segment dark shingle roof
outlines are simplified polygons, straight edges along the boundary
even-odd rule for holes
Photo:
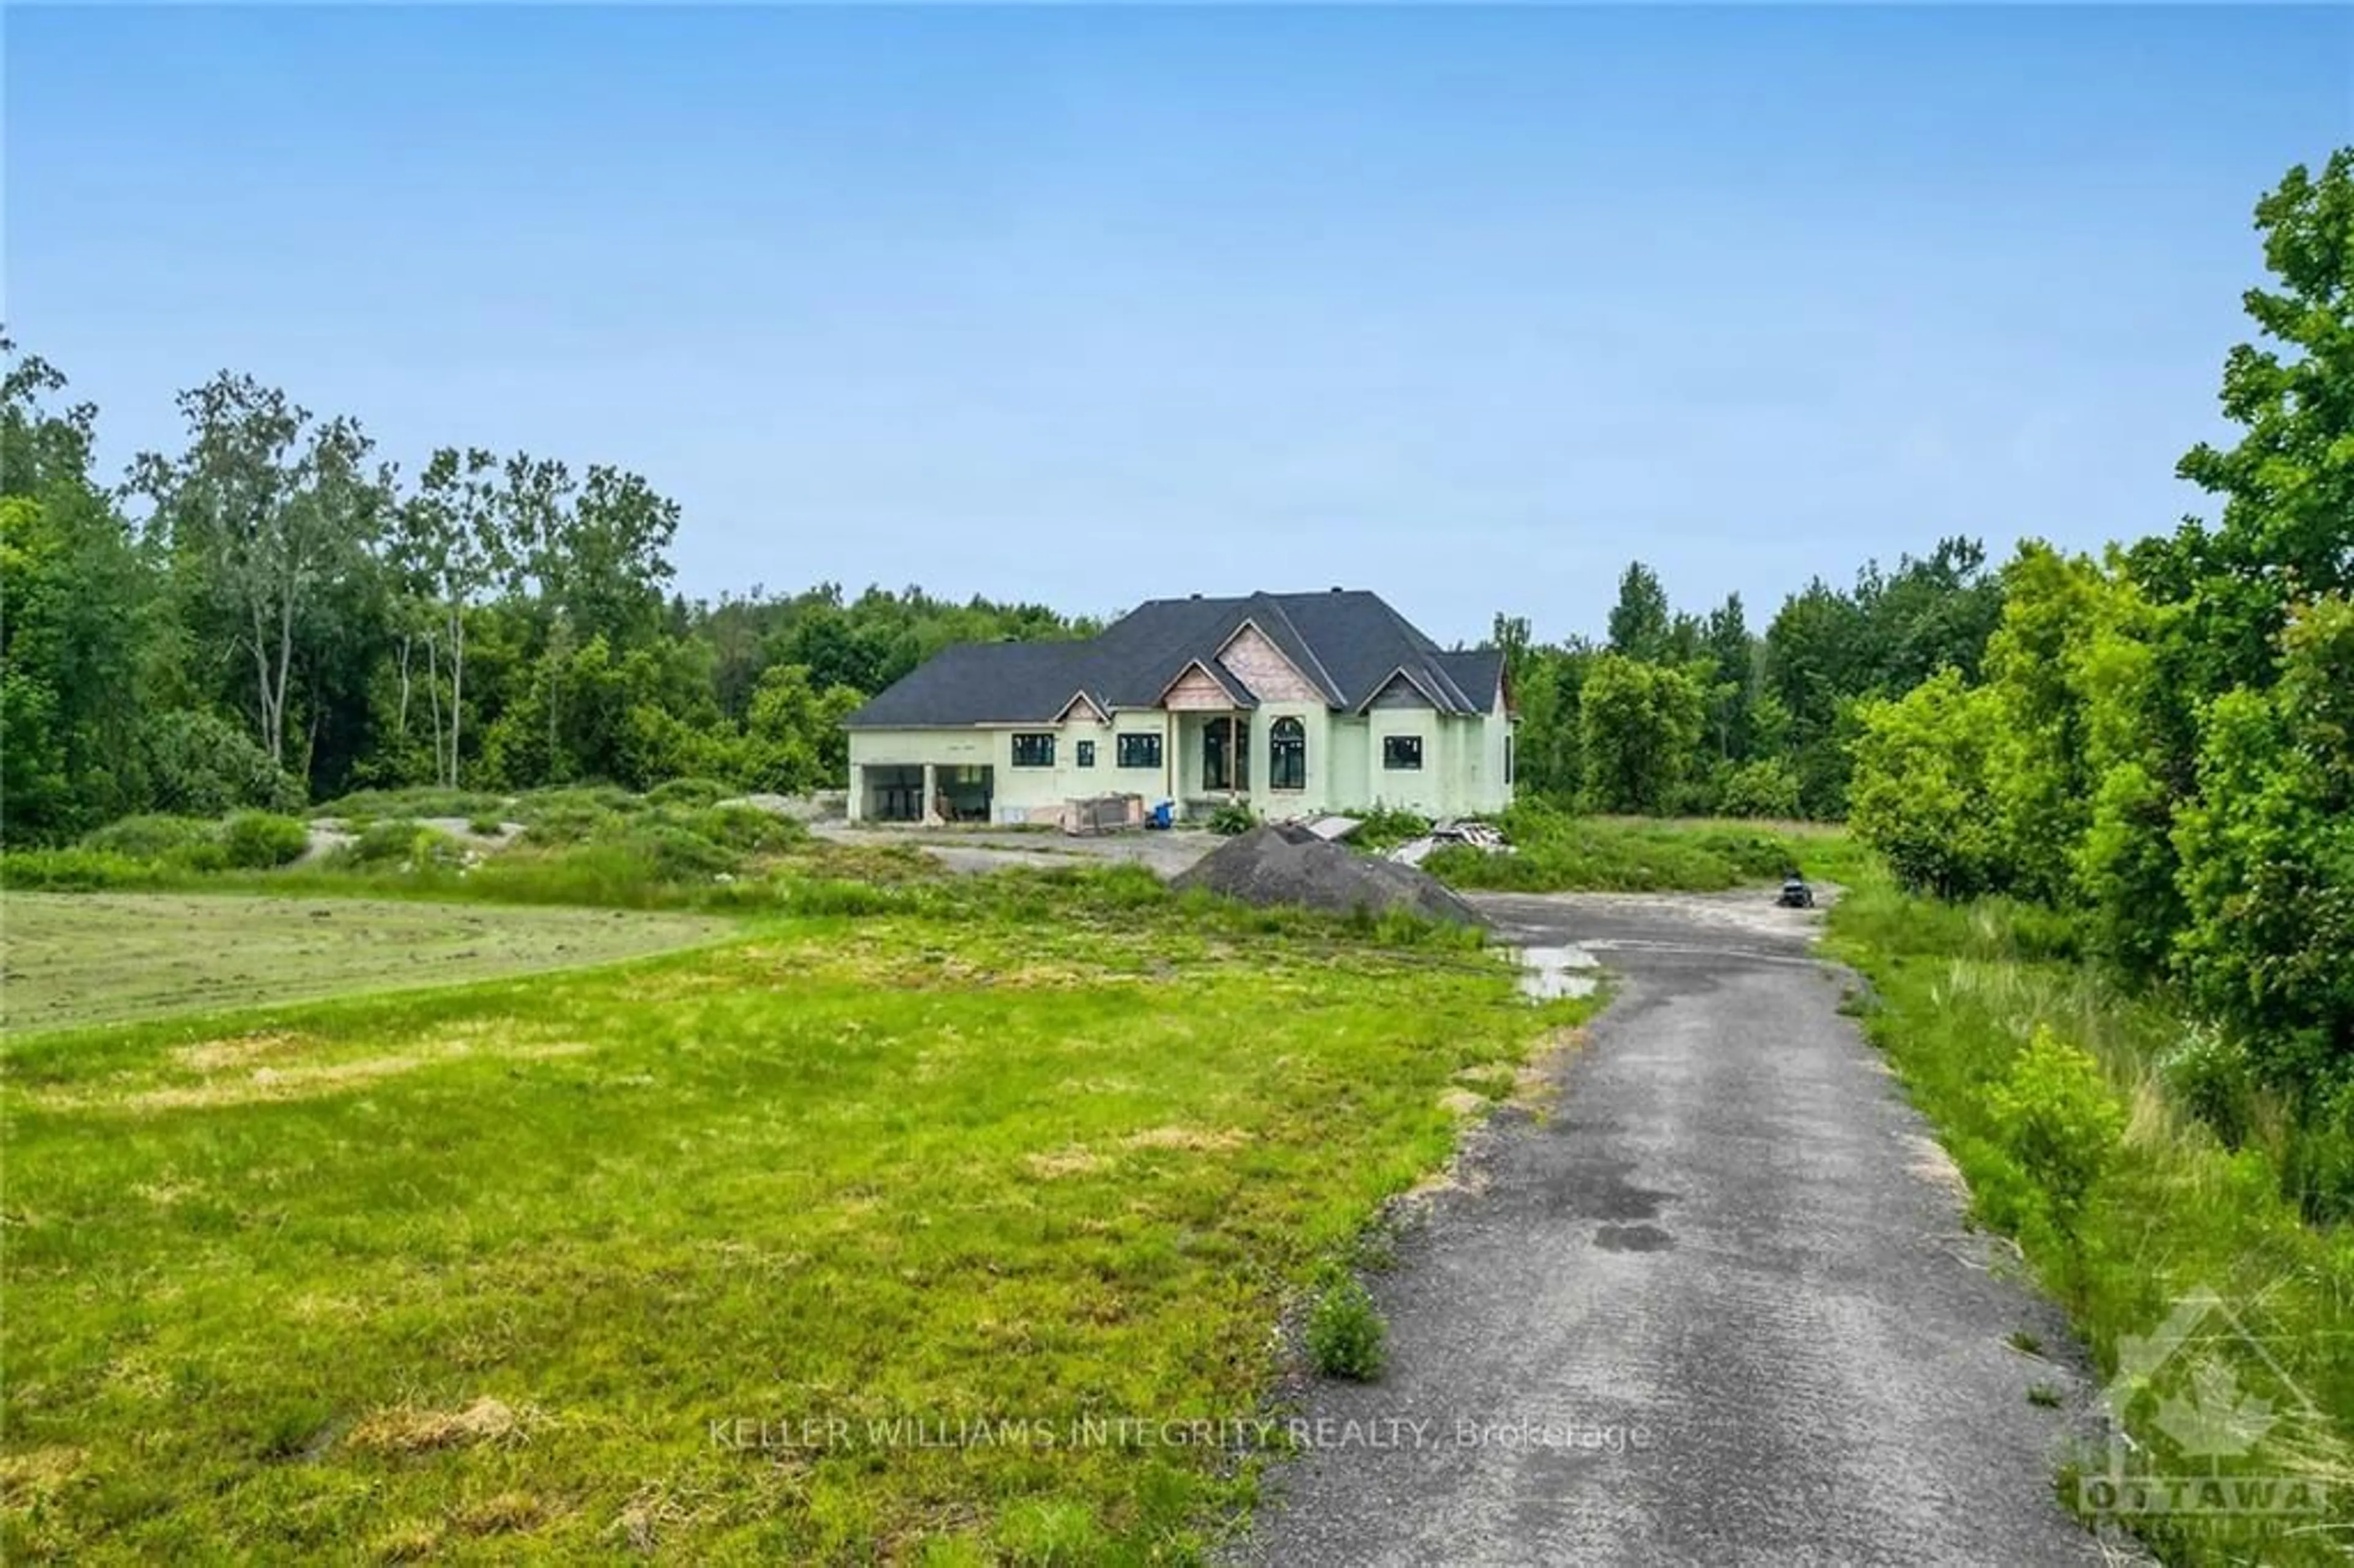
[[[1502,660],[1495,651],[1446,653],[1373,592],[1355,591],[1161,599],[1146,602],[1091,640],[960,645],[949,648],[869,701],[846,721],[853,727],[941,727],[1013,723],[1052,723],[1080,692],[1106,709],[1152,707],[1190,664],[1198,662],[1248,706],[1248,692],[1217,655],[1245,622],[1256,626],[1336,708],[1354,712],[1402,670],[1447,713],[1484,713],[1493,707]]]

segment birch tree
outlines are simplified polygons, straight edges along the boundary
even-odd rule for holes
[[[176,399],[189,433],[186,450],[175,458],[144,452],[135,461],[127,490],[153,503],[147,527],[161,534],[197,596],[217,611],[237,657],[249,664],[253,709],[261,747],[276,766],[285,766],[288,705],[299,648],[311,634],[326,589],[360,562],[380,525],[388,477],[369,468],[374,445],[356,422],[342,417],[320,421],[280,391],[246,376],[223,373]]]

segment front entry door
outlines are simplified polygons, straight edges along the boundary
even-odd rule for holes
[[[1208,720],[1204,729],[1204,768],[1203,786],[1205,790],[1240,792],[1248,790],[1250,731],[1247,720],[1236,716]]]

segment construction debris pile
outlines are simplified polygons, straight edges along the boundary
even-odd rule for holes
[[[1203,888],[1256,905],[1293,905],[1341,913],[1363,909],[1375,914],[1400,908],[1424,917],[1468,925],[1484,923],[1477,910],[1433,877],[1407,863],[1363,856],[1299,825],[1275,824],[1258,827],[1235,837],[1172,881],[1177,889]]]
[[[1390,860],[1410,866],[1417,866],[1437,849],[1459,845],[1476,848],[1487,853],[1511,853],[1511,847],[1500,831],[1489,823],[1473,821],[1444,821],[1434,825],[1428,832],[1394,847],[1389,853]]]

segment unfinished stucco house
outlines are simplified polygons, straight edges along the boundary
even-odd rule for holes
[[[848,719],[851,815],[855,821],[1020,822],[1047,820],[1071,800],[1121,794],[1172,802],[1188,818],[1234,800],[1275,819],[1389,805],[1436,816],[1498,810],[1510,801],[1513,773],[1512,715],[1500,652],[1444,652],[1374,593],[1334,588],[1325,592],[1160,599],[1145,603],[1091,640],[950,647],[875,697]]]

